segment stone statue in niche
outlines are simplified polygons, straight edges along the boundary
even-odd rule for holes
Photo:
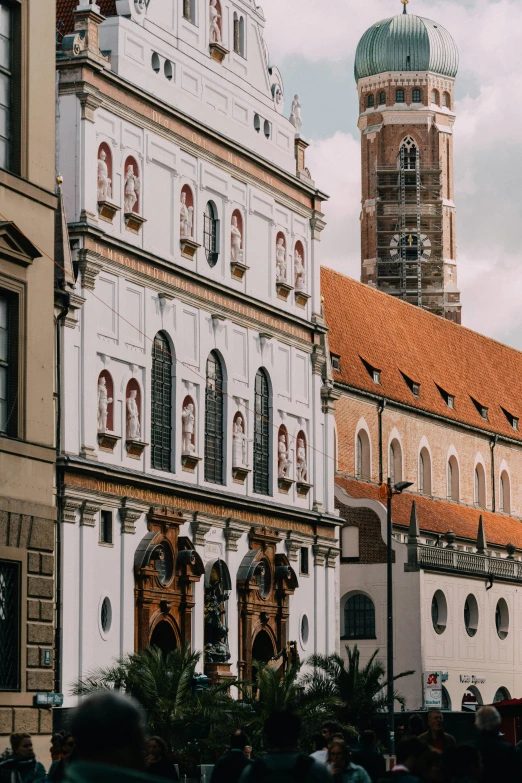
[[[141,431],[139,415],[139,411],[137,403],[137,392],[135,389],[130,391],[130,395],[127,399],[127,438],[130,440],[139,440],[141,436]]]
[[[291,462],[287,441],[285,434],[281,433],[279,437],[278,448],[278,478],[288,478]]]
[[[113,403],[113,399],[108,397],[106,385],[106,380],[103,376],[99,379],[98,390],[98,432],[106,432],[107,428],[108,409],[108,405]]]
[[[296,291],[304,291],[306,287],[306,275],[302,256],[296,248],[294,256],[294,265],[295,283],[295,287]]]
[[[233,426],[233,467],[248,467],[248,440],[246,435],[243,430],[243,421],[238,417]]]
[[[126,214],[132,213],[137,202],[140,189],[140,181],[137,175],[134,171],[134,166],[132,163],[127,166],[127,170],[125,175],[124,198],[124,210]]]
[[[97,195],[98,201],[109,201],[112,197],[112,185],[111,180],[108,175],[108,167],[106,161],[107,155],[104,149],[101,149],[99,154],[97,179],[98,183]]]
[[[188,239],[192,238],[193,212],[193,207],[186,204],[186,193],[182,192],[181,196],[180,219],[180,237],[183,239]]]
[[[221,581],[206,588],[205,593],[204,618],[205,624],[205,660],[209,663],[225,663],[231,658],[228,642],[228,628],[223,621],[225,614],[225,603],[228,599],[228,594],[222,587]]]
[[[236,215],[232,216],[231,231],[231,261],[234,263],[243,263],[242,239],[242,235],[238,225],[238,219]]]
[[[286,269],[287,265],[286,258],[286,250],[283,238],[279,237],[277,241],[276,250],[276,276],[277,282],[286,282]]]
[[[295,127],[297,132],[299,133],[302,127],[302,107],[300,101],[299,95],[296,94],[292,103],[291,114],[289,120],[291,124]]]
[[[182,415],[182,454],[187,455],[194,455],[196,450],[194,442],[195,422],[194,405],[191,401],[183,408]]]
[[[219,25],[220,15],[216,6],[218,0],[210,0],[209,8],[210,36],[210,43],[221,43],[222,41],[221,31]]]
[[[296,461],[296,477],[298,482],[304,483],[308,483],[308,471],[306,455],[306,444],[302,437],[297,440]]]

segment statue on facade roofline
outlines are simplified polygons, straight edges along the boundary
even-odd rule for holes
[[[112,196],[111,180],[108,175],[108,167],[106,161],[107,155],[104,149],[101,149],[99,154],[97,175],[98,181],[98,186],[97,193],[98,201],[109,201]]]
[[[278,449],[278,478],[288,478],[291,462],[289,451],[285,434],[281,433],[279,438]]]
[[[209,31],[210,29],[210,43],[221,43],[222,39],[221,32],[218,21],[221,17],[216,7],[217,0],[210,0],[209,10],[210,24]]]
[[[302,257],[298,250],[295,250],[294,259],[295,287],[296,291],[304,291],[306,287],[306,275]]]
[[[233,467],[248,467],[248,443],[250,442],[243,430],[243,423],[242,419],[238,417],[233,427],[233,458],[232,463]]]
[[[296,467],[296,478],[298,482],[307,483],[308,479],[308,471],[306,455],[306,445],[303,438],[299,438],[297,444],[296,456],[297,460]]]
[[[130,395],[127,399],[127,439],[138,441],[141,436],[141,431],[138,406],[136,400],[137,396],[137,392],[135,389],[130,391]]]
[[[182,415],[182,454],[187,455],[194,454],[196,450],[194,442],[195,422],[194,405],[191,401],[183,408]]]
[[[233,214],[231,224],[231,261],[234,263],[243,263],[242,239],[242,235],[238,225],[238,219],[236,215]]]
[[[108,398],[106,384],[106,380],[103,376],[99,378],[98,389],[98,432],[106,432],[107,428],[108,409],[108,405],[113,403],[113,398]]]
[[[125,178],[124,199],[124,208],[125,214],[132,213],[137,202],[140,189],[140,181],[137,175],[134,171],[134,166],[131,162],[127,167]]]
[[[292,104],[291,112],[289,120],[292,125],[296,128],[297,133],[301,132],[302,124],[302,107],[300,101],[299,95],[295,94]]]
[[[186,204],[186,192],[182,192],[181,196],[180,219],[180,237],[183,239],[189,239],[192,237],[193,215],[193,207]]]
[[[278,283],[286,282],[286,268],[287,264],[286,259],[286,250],[283,238],[279,237],[277,241],[276,252],[276,279]]]

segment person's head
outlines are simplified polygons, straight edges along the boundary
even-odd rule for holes
[[[448,748],[444,753],[442,765],[443,779],[448,781],[473,780],[477,781],[481,780],[482,774],[482,765],[479,750],[469,745],[460,745]]]
[[[62,751],[64,756],[71,754],[74,749],[75,744],[73,734],[64,734],[62,742]]]
[[[274,749],[296,748],[298,745],[301,727],[301,722],[298,716],[287,710],[273,712],[264,723],[264,730],[269,742],[270,747]]]
[[[433,748],[427,748],[417,761],[415,765],[415,774],[425,783],[443,783],[442,768],[442,755],[440,751]]]
[[[28,757],[33,755],[33,747],[31,735],[27,733],[13,733],[10,737],[10,744],[13,753],[20,756]]]
[[[404,739],[397,745],[396,754],[397,763],[405,766],[410,772],[414,772],[418,760],[426,750],[426,744],[421,741],[418,737],[409,737]]]
[[[443,717],[442,713],[438,710],[430,710],[428,714],[428,727],[430,731],[435,732],[441,732],[443,728]]]
[[[334,734],[340,733],[340,726],[338,722],[329,720],[323,723],[321,727],[321,732],[328,745],[333,738]]]
[[[481,733],[498,734],[501,723],[501,717],[497,709],[492,706],[483,706],[477,710],[475,723],[476,727]]]
[[[345,770],[350,760],[350,755],[348,749],[344,740],[335,738],[331,742],[328,753],[328,761],[331,765],[334,774]]]
[[[161,737],[157,736],[151,736],[147,743],[147,755],[151,757],[156,760],[159,760],[163,758],[167,755],[167,747],[165,741]]]
[[[237,220],[237,216],[234,215],[232,218],[232,226],[233,224],[236,228],[237,226],[238,221]]]
[[[248,736],[241,730],[237,730],[232,733],[230,740],[230,748],[233,749],[244,751],[245,747],[249,744]]]
[[[75,741],[75,747],[78,760],[108,764],[138,770],[143,768],[145,757],[144,713],[141,707],[133,698],[110,691],[98,693],[87,698],[74,710],[71,721],[71,728]]]
[[[103,162],[106,158],[106,154],[105,150],[101,149],[100,153],[100,157]]]
[[[322,733],[317,733],[312,736],[313,751],[323,750],[327,748],[327,743]]]
[[[424,732],[424,725],[422,717],[418,714],[412,714],[408,720],[408,728],[410,736],[418,736]]]
[[[246,745],[243,752],[244,752],[244,755],[249,759],[251,758],[252,750],[252,746],[248,745]]]
[[[57,733],[52,735],[51,740],[51,751],[58,753],[62,751],[64,737],[62,733]]]
[[[361,745],[363,749],[374,749],[377,744],[375,732],[371,730],[367,730],[362,733],[361,738]]]

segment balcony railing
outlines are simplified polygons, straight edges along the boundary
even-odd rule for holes
[[[458,573],[487,577],[491,576],[514,581],[522,581],[522,562],[509,558],[495,558],[480,554],[464,552],[459,550],[436,546],[418,545],[409,545],[409,563],[418,567],[438,570],[451,571]]]

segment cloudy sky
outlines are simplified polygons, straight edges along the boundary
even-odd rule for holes
[[[408,10],[444,24],[456,41],[461,55],[456,89],[455,162],[459,285],[462,292],[463,324],[522,350],[522,0],[410,0]],[[353,62],[358,39],[373,22],[403,11],[399,0],[260,0],[267,20],[265,37],[270,51],[271,62],[280,68],[284,79],[287,108],[292,94],[299,92],[303,106],[303,132],[311,144],[307,160],[315,181],[332,198],[325,208],[328,225],[323,235],[323,263],[358,279],[360,270],[360,242],[359,233],[360,187],[359,137],[357,127],[357,96],[353,74]]]

